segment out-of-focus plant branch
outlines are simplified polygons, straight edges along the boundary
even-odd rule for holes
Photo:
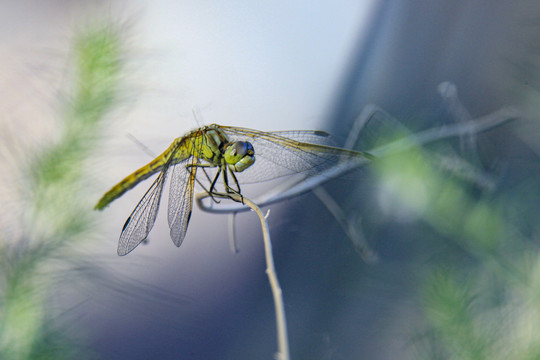
[[[69,250],[89,237],[93,220],[91,201],[85,198],[91,184],[84,172],[86,162],[96,144],[101,127],[108,114],[120,104],[119,95],[123,79],[125,35],[120,26],[107,22],[90,24],[76,32],[71,45],[72,66],[70,70],[69,88],[62,90],[55,138],[22,155],[26,158],[5,162],[18,165],[10,169],[13,177],[24,179],[16,196],[20,201],[23,216],[21,236],[14,239],[2,238],[0,249],[0,359],[69,359],[82,356],[70,342],[66,334],[55,321],[56,310],[49,307],[50,296],[55,293],[55,282],[70,276],[54,276],[55,271],[65,271],[73,261],[74,253]],[[19,155],[10,152],[10,146],[4,142],[1,157],[8,159]],[[2,212],[11,211],[3,207]]]

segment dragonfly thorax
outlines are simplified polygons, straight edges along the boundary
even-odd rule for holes
[[[225,150],[223,156],[226,163],[231,171],[239,172],[243,171],[249,167],[255,162],[254,149],[250,142],[239,141],[235,141],[230,143],[225,146]]]

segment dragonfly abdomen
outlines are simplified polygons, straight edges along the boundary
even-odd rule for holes
[[[172,162],[177,163],[191,156],[182,150],[181,144],[182,138],[177,138],[163,153],[147,164],[126,177],[101,197],[94,209],[101,210],[107,206],[113,201],[121,196],[126,192],[134,187],[139,183],[160,171],[166,166],[170,166],[169,161],[173,157]]]

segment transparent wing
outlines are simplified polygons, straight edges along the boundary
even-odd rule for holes
[[[351,168],[354,163],[373,158],[373,156],[363,152],[348,150],[331,146],[332,142],[328,134],[321,131],[289,131],[265,132],[243,128],[222,126],[231,141],[241,140],[251,142],[254,148],[256,160],[255,164],[241,173],[235,173],[240,181],[246,183],[262,181],[299,173],[310,175],[315,175],[340,162],[351,162]]]
[[[324,131],[314,130],[293,130],[291,131],[281,131],[265,132],[259,131],[262,135],[266,134],[274,136],[277,136],[301,142],[309,143],[328,146],[335,146],[336,144],[332,139],[330,134]],[[256,130],[251,130],[251,132],[256,133]]]
[[[171,184],[169,192],[168,219],[170,230],[170,237],[178,248],[182,243],[185,237],[192,211],[193,195],[194,185],[197,168],[197,158],[194,157],[188,160],[178,163],[174,167],[171,179]],[[186,166],[188,163],[193,166],[187,168]]]
[[[167,167],[165,167],[137,205],[124,224],[119,240],[117,253],[121,256],[126,255],[139,245],[148,235],[154,225],[159,207],[161,196],[167,173]]]

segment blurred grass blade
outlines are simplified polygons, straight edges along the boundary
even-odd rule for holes
[[[72,46],[73,66],[70,89],[64,89],[57,130],[58,136],[37,150],[23,154],[26,161],[9,161],[20,165],[12,170],[12,177],[24,177],[28,179],[20,189],[20,206],[24,206],[21,237],[4,242],[0,248],[0,342],[0,359],[61,359],[82,358],[82,354],[75,355],[76,349],[69,341],[67,334],[74,334],[78,331],[59,329],[57,318],[59,309],[52,309],[49,304],[59,285],[54,279],[73,281],[69,269],[76,255],[69,251],[76,248],[76,244],[89,238],[93,220],[92,207],[85,197],[91,184],[84,172],[85,161],[91,154],[101,131],[101,125],[109,113],[118,106],[124,66],[124,38],[119,26],[107,23],[86,26],[76,34]],[[7,146],[2,148],[2,157],[16,157]]]

